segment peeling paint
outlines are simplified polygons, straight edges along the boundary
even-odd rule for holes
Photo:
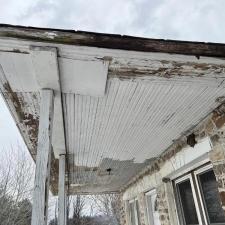
[[[14,49],[10,51],[11,50],[1,50],[0,48],[0,52],[7,52],[14,53],[27,54],[31,54],[27,51],[22,51],[19,49],[14,48]]]
[[[216,43],[217,44],[199,42],[177,41],[172,40],[152,39],[118,35],[88,32],[81,31],[53,29],[38,28],[32,27],[16,26],[1,24],[0,27],[0,37],[15,38],[42,42],[57,43],[72,45],[79,45],[97,47],[115,49],[119,49],[139,51],[148,52],[165,52],[173,54],[177,54],[192,55],[196,56],[198,59],[202,56],[225,57],[225,45]]]
[[[16,92],[13,92],[9,84],[10,83],[6,83],[2,86],[4,87],[7,94],[13,104],[18,117],[20,123],[24,124],[28,132],[29,137],[32,144],[36,147],[37,143],[38,129],[39,122],[38,118],[35,118],[34,115],[27,113],[26,114],[23,108],[24,108],[24,102],[21,101],[18,97]]]
[[[143,163],[135,163],[134,160],[116,160],[108,158],[104,158],[101,162],[98,167],[75,166],[71,162],[69,166],[72,172],[70,178],[70,183],[72,187],[70,193],[78,191],[86,192],[95,192],[95,193],[104,191],[105,192],[113,192],[118,191],[120,186],[127,182],[130,178],[147,165],[152,160],[147,160]],[[111,172],[110,175],[107,171],[108,168],[111,168]],[[71,154],[69,158],[73,158]]]
[[[109,68],[109,75],[122,78],[139,77],[154,76],[167,78],[188,76],[193,77],[201,77],[209,75],[214,73],[214,76],[225,73],[225,65],[216,65],[204,63],[185,62],[165,61],[167,60],[157,61],[152,60],[144,63],[143,62],[143,66],[137,66],[137,62],[133,61],[123,63],[119,61],[113,61]]]

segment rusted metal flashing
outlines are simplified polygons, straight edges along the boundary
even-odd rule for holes
[[[158,52],[175,54],[192,55],[196,56],[198,58],[201,56],[225,57],[225,44],[213,43],[195,42],[181,41],[169,40],[157,39],[139,38],[141,37],[124,36],[112,34],[97,33],[80,31],[58,29],[40,28],[20,26],[16,26],[5,24],[0,24],[0,37],[12,38],[16,38],[26,40],[54,43],[83,46],[98,47],[102,48],[117,49],[130,50],[146,52]]]

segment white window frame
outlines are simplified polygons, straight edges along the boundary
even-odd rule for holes
[[[207,218],[206,214],[205,209],[203,202],[202,195],[200,190],[199,181],[198,183],[198,178],[197,176],[202,173],[205,172],[206,172],[211,169],[212,169],[212,164],[209,164],[194,171],[194,175],[196,183],[196,188],[198,193],[199,199],[200,204],[202,209],[203,209],[202,211],[205,224],[209,225],[208,224]]]
[[[153,212],[154,211],[150,211],[148,203],[147,196],[151,196],[151,197],[156,194],[157,194],[156,189],[153,189],[145,193],[145,197],[147,212],[147,220],[149,225],[155,225],[154,217]],[[154,222],[151,222],[151,218],[152,220]],[[152,208],[151,210],[153,210]]]
[[[204,220],[206,225],[210,225],[210,222],[208,222],[207,214],[203,201],[204,201],[203,198],[200,188],[199,184],[198,175],[199,175],[210,170],[212,170],[213,166],[212,164],[209,164],[194,171],[194,175],[196,183],[196,187],[198,194],[200,203],[203,213]],[[224,225],[224,223],[216,223],[216,225]]]
[[[178,215],[179,216],[177,217],[182,216],[183,220],[185,220],[184,218],[183,211],[181,216],[180,214],[179,212],[183,210],[178,210],[178,205],[180,206],[181,204],[179,194],[177,188],[177,184],[181,183],[186,180],[190,180],[192,190],[194,201],[195,206],[198,219],[199,223],[199,225],[210,225],[210,223],[208,221],[205,207],[203,201],[202,195],[200,189],[198,177],[199,174],[206,172],[212,169],[213,168],[212,164],[206,164],[208,165],[204,165],[198,168],[193,169],[190,171],[189,171],[187,175],[184,175],[176,179],[174,179],[174,183],[175,195],[179,203],[176,203],[176,206]],[[215,225],[224,225],[224,223],[218,223]],[[177,220],[180,222],[178,223],[183,225],[180,220],[180,219]]]
[[[135,199],[129,200],[128,204],[129,202],[129,204],[134,203],[134,213],[135,221],[135,225],[139,225],[138,219],[139,215],[138,216],[139,211],[138,213],[137,206],[138,198],[133,198]],[[129,212],[130,216],[129,217],[129,221],[130,225],[132,225],[131,221],[131,217],[130,204],[129,206]]]
[[[194,202],[196,210],[198,220],[199,224],[199,225],[203,225],[203,222],[201,216],[200,209],[198,203],[196,192],[194,186],[193,179],[191,174],[186,174],[188,175],[185,175],[180,178],[176,179],[174,183],[175,183],[176,193],[177,191],[177,197],[179,198],[179,203],[181,206],[180,197],[180,196],[178,197],[179,193],[178,195],[177,185],[178,183],[178,185],[183,182],[187,180],[191,181],[190,182],[193,195]],[[183,209],[181,209],[182,213],[183,220],[184,220]]]

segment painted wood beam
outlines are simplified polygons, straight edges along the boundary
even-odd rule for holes
[[[53,90],[41,90],[40,118],[39,121],[38,142],[37,149],[36,166],[34,188],[33,197],[32,220],[31,225],[47,225],[48,210],[48,206],[49,184],[50,177],[51,155],[51,151],[52,145],[51,147],[52,132],[53,110]]]
[[[40,89],[46,88],[54,90],[54,110],[53,127],[52,142],[54,154],[57,159],[60,154],[65,154],[66,150],[65,143],[64,124],[63,117],[63,110],[61,94],[61,84],[60,79],[58,62],[57,55],[57,48],[53,47],[39,46],[30,46],[31,56],[32,61],[35,73],[37,84]]]
[[[160,52],[174,54],[180,54],[202,56],[206,56],[225,57],[225,44],[213,43],[195,42],[185,41],[169,40],[157,39],[143,38],[130,36],[89,32],[81,31],[67,30],[57,29],[41,28],[33,27],[17,26],[6,24],[0,24],[0,37],[7,38],[15,38],[23,40],[27,40],[43,42],[52,43],[71,45],[84,46],[103,48],[116,49],[139,51],[148,52]]]
[[[58,225],[65,225],[66,219],[66,194],[65,181],[65,177],[66,161],[64,153],[59,156],[59,173],[58,194]]]

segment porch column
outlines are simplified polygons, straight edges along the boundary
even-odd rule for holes
[[[65,225],[66,223],[66,200],[65,195],[66,197],[65,180],[65,154],[61,154],[59,157],[59,175],[58,192],[58,225]]]
[[[51,146],[52,126],[53,104],[53,90],[42,89],[40,93],[41,93],[40,114],[39,124],[38,137],[37,150],[36,163],[35,180],[34,184],[33,201],[32,214],[32,218],[31,225],[46,225],[47,223],[48,212],[49,182],[51,158]]]

